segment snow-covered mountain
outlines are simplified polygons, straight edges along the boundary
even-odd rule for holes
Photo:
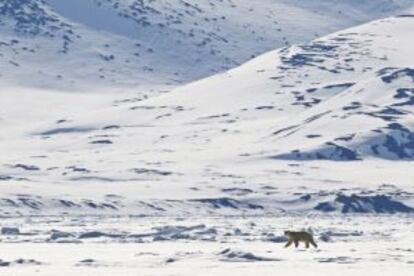
[[[295,43],[308,41],[312,39],[362,22],[396,13],[412,5],[412,0],[314,1],[297,0],[293,1],[277,0],[264,0],[259,3],[245,0],[203,0],[199,1],[169,0],[152,1],[140,0],[2,0],[0,6],[0,84],[5,85],[72,90],[120,90],[127,87],[137,89],[174,86],[224,71],[266,51]]]
[[[414,16],[408,14],[379,20],[302,44],[287,47],[264,54],[239,67],[176,89],[166,94],[144,100],[129,94],[58,93],[41,91],[5,89],[0,95],[0,125],[5,131],[0,133],[2,158],[0,178],[3,183],[13,183],[13,189],[8,185],[0,186],[4,199],[2,212],[116,212],[156,214],[203,212],[251,212],[255,213],[300,210],[316,211],[355,210],[348,206],[362,205],[363,210],[383,210],[376,205],[390,206],[389,212],[413,208],[411,165],[414,155],[413,137],[414,57],[412,53]],[[399,205],[392,200],[400,200],[408,205]]]
[[[414,160],[414,12],[408,8],[413,0],[329,0],[256,1],[234,0],[95,0],[0,0],[0,239],[2,252],[0,263],[2,275],[126,275],[212,275],[273,275],[276,271],[286,276],[306,274],[315,275],[385,275],[408,276],[413,272]],[[305,231],[313,236],[319,248],[282,248],[287,241],[285,230]],[[314,39],[316,35],[391,13],[400,13]],[[278,48],[238,66],[234,66],[265,50]],[[191,81],[216,72],[221,73],[196,81]]]

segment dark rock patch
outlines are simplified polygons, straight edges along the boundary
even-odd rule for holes
[[[314,209],[318,211],[327,212],[331,212],[338,211],[345,214],[348,213],[382,213],[386,214],[405,213],[414,213],[414,209],[398,201],[394,200],[388,196],[384,195],[366,196],[360,196],[354,194],[350,196],[340,194],[332,201],[319,203]]]
[[[19,235],[20,233],[20,232],[19,228],[15,227],[2,227],[1,230],[1,234],[4,235]]]
[[[90,142],[90,144],[102,144],[107,145],[112,144],[114,143],[110,140],[106,139],[102,140],[95,140]]]
[[[235,209],[242,209],[259,210],[263,210],[264,208],[263,206],[246,202],[244,202],[230,198],[224,198],[226,197],[222,198],[216,198],[196,199],[189,200],[192,202],[197,202],[210,205],[211,206],[216,209],[226,208]]]
[[[164,176],[168,176],[172,174],[174,174],[173,173],[169,171],[165,171],[156,169],[136,168],[135,168],[131,170],[137,174],[150,174]]]
[[[228,262],[259,262],[278,261],[282,261],[279,259],[271,258],[259,256],[249,252],[235,251],[228,248],[217,254],[221,257],[221,261]]]

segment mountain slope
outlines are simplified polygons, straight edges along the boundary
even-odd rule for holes
[[[209,0],[197,1],[176,0],[172,1],[92,0],[63,1],[57,0],[7,0],[0,3],[0,67],[1,73],[0,82],[7,85],[72,90],[104,90],[129,88],[133,87],[143,90],[147,88],[174,86],[229,69],[249,59],[253,56],[288,44],[307,41],[313,38],[354,24],[394,13],[413,4],[410,0],[342,1],[292,1],[263,1],[259,4],[248,1],[213,1]]]
[[[176,89],[167,94],[145,99],[129,94],[80,94],[6,89],[0,95],[0,125],[5,131],[0,134],[0,150],[3,154],[0,175],[0,189],[4,196],[2,211],[30,213],[91,212],[162,214],[217,213],[259,213],[285,210],[328,211],[346,209],[355,203],[367,205],[364,210],[374,210],[378,200],[395,206],[401,201],[411,208],[413,204],[412,178],[413,142],[413,80],[414,57],[412,53],[414,17],[407,15],[384,19],[333,34],[305,44],[300,44],[267,53],[235,69]],[[359,161],[355,162],[333,162],[329,161]]]
[[[167,95],[150,100],[132,107],[135,116],[146,119],[134,119],[135,123],[161,125],[166,124],[199,125],[216,128],[218,138],[214,139],[214,131],[194,137],[195,143],[206,139],[206,151],[223,146],[223,137],[234,139],[249,137],[243,153],[259,157],[268,156],[285,159],[309,159],[354,160],[372,157],[396,160],[413,160],[413,92],[414,84],[413,57],[411,51],[413,40],[410,34],[414,21],[412,16],[400,16],[382,20],[316,40],[311,43],[282,49],[262,56],[240,67],[223,74],[178,89]],[[178,106],[178,111],[163,111],[159,106]],[[237,142],[234,149],[230,144],[227,150],[240,154]],[[150,113],[156,119],[152,121],[147,118]],[[182,141],[187,144],[191,140],[183,137]],[[221,128],[226,129],[226,133],[219,135]],[[167,138],[163,144],[174,143]],[[154,107],[146,111],[147,106]]]

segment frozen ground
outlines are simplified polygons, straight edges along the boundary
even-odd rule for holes
[[[388,275],[411,275],[414,268],[414,238],[412,234],[414,228],[412,216],[374,216],[360,215],[346,216],[308,215],[300,215],[261,217],[196,217],[192,218],[154,217],[40,217],[9,219],[3,220],[1,224],[19,227],[19,234],[12,232],[1,235],[1,274],[6,275],[122,275],[226,275],[250,275],[260,273],[260,275],[301,275],[371,275],[377,273]],[[289,227],[312,228],[319,246],[318,249],[290,248],[283,248],[286,241],[281,235],[284,229]]]

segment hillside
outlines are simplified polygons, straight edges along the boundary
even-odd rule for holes
[[[212,0],[193,1],[175,0],[150,1],[136,0],[75,0],[71,1],[51,0],[5,0],[0,3],[0,85],[31,87],[72,91],[116,91],[131,89],[142,91],[154,89],[167,89],[232,68],[266,51],[304,41],[366,21],[396,13],[412,5],[411,0],[341,1],[311,1],[297,0],[261,1],[260,5],[250,1]]]
[[[205,207],[225,204],[249,212],[315,208],[319,203],[335,201],[338,192],[372,195],[375,202],[377,194],[393,196],[409,203],[413,201],[409,167],[414,157],[413,138],[413,63],[411,31],[414,25],[414,17],[407,15],[384,19],[333,34],[307,43],[284,48],[265,54],[233,70],[178,88],[167,94],[144,100],[126,95],[102,95],[10,90],[2,94],[0,115],[2,128],[0,150],[4,153],[1,176],[4,183],[13,183],[13,190],[7,185],[1,187],[11,200],[23,194],[37,202],[39,209],[29,209],[23,204],[20,211],[39,212],[61,212],[69,207],[55,202],[65,198],[74,203],[79,212],[97,211],[78,202],[88,200],[99,206],[109,202],[118,202],[115,209],[101,208],[103,212],[158,212],[165,210],[179,212],[200,209],[187,207],[200,204]],[[313,193],[312,199],[285,206],[278,197],[296,199],[298,194],[305,196]],[[3,211],[16,209],[5,202]],[[21,96],[9,98],[10,93]],[[348,200],[366,200],[352,197]],[[250,206],[268,206],[263,209]],[[120,197],[114,201],[111,196]]]

